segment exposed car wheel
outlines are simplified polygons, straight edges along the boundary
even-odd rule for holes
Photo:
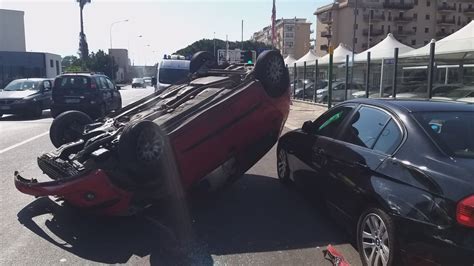
[[[289,73],[286,67],[283,59],[281,55],[278,51],[271,50],[263,52],[258,58],[256,62],[255,69],[255,75],[258,80],[263,84],[264,88],[268,95],[272,97],[279,97],[287,91],[289,87]]]
[[[397,255],[396,253],[398,248],[396,245],[395,232],[395,227],[392,218],[383,211],[377,208],[371,208],[364,212],[359,218],[357,232],[357,244],[359,252],[363,265],[373,266],[374,265],[396,265],[395,259]]]
[[[78,140],[82,135],[83,130],[86,125],[92,123],[93,121],[88,115],[82,112],[76,111],[69,111],[63,113],[59,115],[54,119],[50,128],[50,137],[51,141],[55,147],[59,147],[66,143]]]
[[[205,51],[201,51],[194,54],[190,61],[190,73],[195,73],[199,71],[203,66],[205,66],[210,69],[210,68],[214,68],[217,66],[217,62],[215,57],[211,54]]]
[[[279,181],[284,184],[287,184],[291,182],[290,177],[290,170],[288,162],[287,154],[285,150],[281,148],[278,148],[277,153],[277,169]]]
[[[159,170],[164,152],[165,143],[164,134],[158,125],[150,121],[145,120],[130,124],[125,127],[120,139],[118,148],[120,160],[126,168],[132,172],[138,184],[141,184],[142,181],[156,181],[154,178]]]

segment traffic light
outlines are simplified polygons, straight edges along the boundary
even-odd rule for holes
[[[253,64],[253,55],[252,51],[248,50],[249,51],[242,51],[241,54],[241,62],[244,63],[249,64]]]

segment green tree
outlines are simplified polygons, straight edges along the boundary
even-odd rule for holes
[[[73,55],[69,55],[71,56],[65,56],[62,60],[62,69],[66,72],[77,72],[81,71],[81,62],[79,58]]]
[[[187,56],[191,56],[195,53],[199,51],[206,51],[213,54],[214,50],[214,39],[203,39],[198,41],[197,41],[188,46],[177,51],[174,53],[177,54]],[[243,46],[243,50],[254,50],[256,51],[268,49],[272,49],[272,47],[263,43],[250,41],[245,41],[243,42],[229,42],[229,49],[233,50],[234,49],[239,49]],[[216,51],[220,49],[226,49],[226,42],[220,39],[216,39]]]
[[[101,72],[110,77],[110,78],[114,78],[113,75],[118,70],[118,66],[113,62],[113,58],[106,53],[102,50],[98,50],[96,53],[92,52],[89,57],[86,64],[89,71],[97,72]]]

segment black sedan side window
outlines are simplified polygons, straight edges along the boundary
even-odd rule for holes
[[[339,128],[342,123],[347,116],[354,108],[353,106],[340,106],[342,107],[337,107],[332,110],[321,117],[315,121],[315,134],[324,136],[332,138],[335,138],[338,132],[339,132]]]
[[[389,115],[382,111],[374,108],[366,107],[361,107],[354,115],[343,136],[342,140],[350,143],[371,149],[384,129],[391,118]]]
[[[392,154],[396,149],[399,145],[402,140],[403,136],[401,131],[397,124],[395,123],[393,119],[391,119],[389,123],[387,125],[382,132],[382,133],[375,144],[375,145],[373,149],[387,154]]]

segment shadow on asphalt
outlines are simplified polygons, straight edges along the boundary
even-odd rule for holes
[[[282,186],[277,179],[264,176],[247,174],[232,186],[218,193],[199,198],[190,199],[191,213],[185,216],[164,211],[159,205],[137,216],[109,218],[93,216],[81,213],[70,207],[60,206],[48,198],[37,199],[18,213],[18,221],[34,233],[53,244],[86,260],[110,264],[128,262],[133,255],[140,257],[150,256],[150,264],[213,265],[212,255],[220,255],[290,250],[303,248],[322,247],[331,244],[347,243],[347,238],[322,210],[310,205],[296,190]],[[181,237],[186,241],[179,241],[173,232],[180,231],[173,225],[181,223],[175,217],[191,217],[189,221],[183,221],[191,227],[191,236]],[[52,214],[52,218],[37,223],[33,218],[48,213]]]
[[[20,115],[16,114],[10,115],[4,114],[0,119],[0,121],[32,121],[39,120],[47,118],[51,118],[50,110],[49,109],[47,110],[43,110],[43,112],[41,116],[40,117],[36,117],[34,118],[23,115]]]

